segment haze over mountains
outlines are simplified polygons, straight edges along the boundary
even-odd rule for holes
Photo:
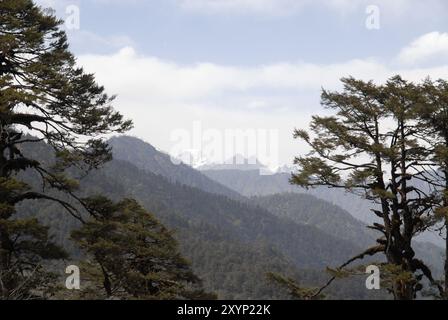
[[[251,170],[241,170],[241,165],[235,164],[230,165],[211,165],[198,168],[204,175],[222,184],[231,188],[246,197],[271,195],[281,193],[307,193],[332,203],[351,213],[354,217],[367,223],[375,222],[375,216],[370,212],[371,206],[369,202],[338,189],[319,188],[307,190],[290,184],[291,173],[295,169],[292,167],[284,166],[277,171],[270,174],[260,174],[259,168]]]
[[[136,199],[174,232],[183,253],[191,262],[194,270],[203,280],[206,289],[217,293],[220,298],[237,299],[275,299],[288,297],[285,292],[268,281],[267,272],[276,272],[290,276],[306,286],[319,286],[326,282],[329,276],[324,270],[328,267],[335,267],[375,243],[374,234],[365,228],[365,223],[354,218],[346,211],[331,203],[306,194],[286,193],[268,196],[248,197],[225,185],[213,180],[210,171],[200,172],[188,166],[173,164],[169,156],[157,150],[149,144],[133,137],[119,137],[110,140],[115,158],[103,168],[94,172],[81,180],[81,191],[86,194],[104,194],[114,199],[132,197]],[[76,255],[77,250],[68,239],[69,231],[77,226],[77,222],[61,212],[57,206],[42,202],[29,202],[23,209],[24,214],[38,211],[39,218],[49,225],[57,240]],[[385,293],[366,290],[363,276],[338,281],[328,292],[330,298],[344,298],[372,299],[385,297]],[[442,266],[440,249],[428,243],[418,249],[417,255],[432,265]],[[52,163],[51,149],[44,143],[24,150],[45,161]],[[234,189],[243,180],[235,178]],[[368,261],[381,261],[380,257]],[[31,174],[26,179],[33,180]]]
[[[285,193],[307,194],[329,202],[343,209],[348,212],[356,219],[362,221],[364,225],[370,225],[378,221],[379,218],[371,212],[375,205],[359,196],[346,192],[345,190],[325,187],[319,187],[307,190],[291,184],[289,181],[291,177],[291,173],[294,172],[294,167],[285,165],[271,174],[266,174],[268,169],[264,168],[262,164],[258,163],[256,168],[251,169],[246,166],[238,164],[245,160],[239,160],[239,162],[233,162],[232,164],[203,166],[198,168],[205,175],[211,179],[222,184],[247,197],[260,196],[266,196]],[[439,236],[438,232],[429,230],[425,233],[417,237],[418,241],[431,243],[440,246],[444,247],[444,239]]]
[[[158,151],[153,146],[138,139],[125,136],[117,138],[110,138],[109,143],[113,149],[115,159],[127,161],[133,164],[142,170],[162,176],[172,182],[176,182],[213,193],[228,196],[229,198],[242,200],[241,194],[214,181],[199,172],[184,164],[174,165],[169,155]]]
[[[370,211],[370,203],[356,196],[334,189],[321,188],[307,191],[294,186],[289,183],[291,168],[281,168],[278,173],[267,175],[264,166],[255,159],[247,160],[238,155],[228,162],[234,164],[214,165],[208,165],[200,167],[199,172],[188,166],[184,165],[175,166],[170,160],[168,155],[158,152],[150,145],[138,139],[130,137],[119,137],[111,140],[115,159],[127,160],[144,170],[157,173],[164,172],[178,172],[181,167],[183,173],[174,176],[170,173],[164,176],[182,184],[197,187],[203,191],[228,196],[229,190],[238,191],[238,196],[231,194],[232,199],[242,201],[251,206],[258,205],[262,211],[266,210],[282,219],[291,218],[298,224],[316,228],[340,239],[347,240],[356,247],[375,244],[376,234],[365,227],[374,221],[373,215]],[[429,256],[440,272],[442,252],[440,248],[428,243],[422,243],[417,246],[418,253]],[[206,185],[199,183],[203,179],[201,173],[209,178]],[[282,210],[272,205],[276,203],[287,207]],[[364,213],[364,219],[360,219],[356,213]],[[161,158],[166,160],[161,163],[156,160]],[[211,181],[218,185],[210,185]],[[241,195],[247,198],[241,200]],[[190,178],[194,176],[197,181]]]

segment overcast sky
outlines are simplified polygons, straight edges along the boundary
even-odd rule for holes
[[[204,130],[249,129],[279,129],[279,159],[281,164],[291,163],[293,156],[304,151],[303,146],[291,138],[294,127],[305,127],[312,114],[323,112],[319,102],[321,88],[339,89],[338,79],[350,75],[367,80],[383,81],[388,77],[398,73],[416,82],[427,76],[448,78],[448,0],[376,0],[139,0],[38,0],[41,5],[54,7],[61,18],[73,17],[70,5],[76,5],[80,11],[80,29],[68,30],[71,47],[86,70],[95,73],[99,82],[104,85],[109,93],[119,95],[114,106],[128,117],[134,119],[135,129],[131,133],[168,152],[173,149],[173,133],[183,129],[193,133],[194,124],[200,122]]]

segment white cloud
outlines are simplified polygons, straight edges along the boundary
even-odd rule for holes
[[[297,13],[308,7],[315,6],[327,8],[343,14],[360,10],[363,12],[366,7],[370,5],[377,5],[381,9],[383,13],[395,16],[403,16],[407,17],[419,15],[422,16],[439,16],[443,14],[443,8],[447,9],[447,2],[443,0],[428,0],[424,2],[420,0],[378,0],[374,1],[368,0],[176,0],[180,7],[188,11],[209,14],[238,14],[275,15],[289,15]]]
[[[373,58],[365,59],[357,59],[335,64],[314,64],[301,62],[295,63],[281,63],[251,67],[237,67],[204,62],[190,65],[182,65],[150,56],[139,55],[132,47],[126,47],[112,55],[82,55],[79,59],[80,63],[96,73],[99,80],[112,90],[119,90],[120,94],[133,97],[146,96],[167,101],[179,101],[196,102],[228,96],[236,96],[257,95],[260,91],[269,96],[287,95],[291,93],[317,91],[322,87],[337,88],[341,77],[350,76],[366,80],[384,81],[389,77],[397,73],[402,74],[412,80],[418,81],[427,76],[443,77],[444,67],[414,69],[395,69]]]
[[[218,97],[231,93],[235,95],[246,94],[256,90],[273,91],[281,91],[314,90],[318,89],[323,85],[332,87],[337,85],[339,77],[351,74],[361,78],[368,78],[373,75],[384,75],[388,72],[382,65],[373,60],[354,60],[339,64],[319,65],[304,63],[284,63],[258,66],[250,68],[219,65],[211,63],[201,63],[190,65],[180,65],[154,57],[138,55],[133,48],[127,47],[112,55],[85,55],[80,57],[80,62],[98,73],[100,79],[113,89],[118,89],[128,95],[137,96],[143,94],[170,100],[193,101],[200,99]]]
[[[399,61],[404,64],[414,64],[427,61],[431,59],[438,58],[448,57],[448,33],[432,32],[424,35],[420,37],[415,40],[408,46],[402,49],[398,57]]]
[[[432,68],[394,68],[390,65],[374,59],[359,59],[337,64],[284,63],[246,67],[222,65],[207,62],[187,65],[183,65],[150,56],[139,55],[133,48],[127,47],[111,55],[81,55],[78,62],[85,67],[87,71],[94,72],[99,83],[105,86],[109,92],[119,96],[115,106],[128,117],[134,119],[136,129],[133,133],[149,141],[164,150],[170,150],[172,143],[170,135],[173,130],[180,128],[190,129],[193,122],[200,120],[207,127],[216,129],[237,128],[247,128],[280,129],[281,150],[281,161],[288,164],[297,150],[297,142],[290,137],[294,128],[307,125],[310,115],[321,111],[319,103],[321,86],[330,89],[340,89],[340,78],[349,75],[366,80],[382,82],[393,75],[400,74],[410,80],[419,81],[428,76],[435,78],[445,77],[448,73],[448,64]]]

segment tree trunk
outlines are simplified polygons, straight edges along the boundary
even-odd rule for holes
[[[7,275],[8,270],[9,266],[9,253],[8,249],[10,242],[9,236],[4,228],[0,228],[0,283],[1,281],[0,289],[1,297],[8,297],[9,293]],[[4,174],[3,168],[6,162],[6,159],[4,153],[4,146],[5,144],[3,140],[0,144],[0,178],[6,178],[6,174]],[[3,125],[1,125],[1,130],[0,134],[3,133]],[[6,217],[0,217],[2,219],[6,219]],[[0,202],[2,202],[1,198]]]
[[[107,272],[103,266],[101,264],[101,267],[103,275],[103,284],[106,294],[108,298],[112,297],[112,284],[110,280],[110,278]]]
[[[444,273],[445,271],[444,280],[444,291],[445,295],[444,299],[447,300],[448,300],[448,218],[445,218],[445,224],[446,232],[445,237],[446,235],[445,244],[445,256]]]
[[[408,283],[402,282],[404,281],[397,281],[394,287],[394,299],[403,301],[406,300],[413,300],[414,298],[414,290],[413,286]]]
[[[446,231],[445,236],[446,237],[445,242],[445,251],[444,278],[444,299],[448,300],[448,217],[445,217],[445,227]],[[446,163],[445,166],[445,185],[443,206],[446,208],[448,207],[448,202],[446,198],[447,197],[448,189],[448,163]]]

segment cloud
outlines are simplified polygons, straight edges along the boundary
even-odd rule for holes
[[[310,0],[230,0],[179,0],[179,3],[182,8],[188,11],[208,13],[247,13],[247,12],[259,14],[285,14],[289,12],[295,12],[303,8]]]
[[[416,39],[407,47],[403,48],[398,57],[399,62],[406,64],[415,64],[430,61],[428,60],[443,58],[448,56],[448,33],[432,32],[423,35]]]
[[[435,15],[439,16],[443,14],[441,10],[448,7],[446,1],[440,0],[428,0],[423,3],[421,0],[377,0],[373,2],[370,0],[269,0],[176,0],[179,6],[183,9],[187,11],[206,14],[244,14],[267,15],[271,16],[275,15],[280,16],[297,14],[308,8],[313,7],[326,8],[344,14],[359,11],[363,11],[368,5],[377,5],[385,14],[389,14],[395,16],[404,16],[408,17],[418,15],[433,16]]]
[[[201,121],[205,127],[221,130],[228,128],[248,128],[279,129],[281,145],[280,149],[282,162],[288,164],[297,151],[296,141],[290,138],[294,128],[304,126],[308,123],[311,115],[322,111],[319,103],[321,87],[332,90],[340,89],[340,77],[351,76],[366,80],[373,80],[379,83],[396,74],[413,81],[419,81],[430,75],[434,79],[445,77],[448,72],[448,64],[427,68],[404,67],[398,68],[373,58],[357,59],[335,64],[315,64],[303,62],[287,62],[249,67],[226,65],[204,62],[184,65],[152,56],[138,54],[132,47],[126,47],[112,54],[81,55],[77,61],[89,72],[95,73],[97,81],[106,87],[109,93],[118,95],[115,107],[135,122],[135,129],[133,133],[149,141],[164,150],[169,151],[173,143],[170,139],[172,131],[183,127],[188,130],[195,121]]]
[[[109,52],[114,51],[121,48],[134,45],[134,41],[130,37],[126,35],[116,35],[102,36],[84,29],[78,30],[67,30],[68,35],[71,47],[75,49],[78,52],[84,52],[87,50],[90,52]]]
[[[172,100],[193,101],[197,99],[205,99],[227,95],[241,95],[262,90],[269,93],[293,91],[317,90],[323,85],[333,87],[337,85],[339,77],[351,74],[361,78],[368,78],[372,75],[386,74],[387,70],[373,59],[359,60],[353,60],[339,64],[319,65],[304,63],[282,63],[252,67],[239,67],[220,65],[206,62],[189,65],[180,65],[173,62],[162,60],[155,57],[138,55],[133,48],[127,47],[112,55],[85,55],[80,57],[79,61],[96,72],[101,79],[110,87],[118,89],[128,95],[137,96],[143,94],[155,97]]]
[[[38,5],[43,7],[44,8],[50,8],[54,9],[59,16],[63,16],[66,12],[67,7],[75,5],[76,6],[80,6],[82,0],[34,0],[34,2]]]
[[[370,5],[375,5],[379,7],[384,14],[394,17],[399,17],[412,18],[419,17],[423,19],[429,18],[433,19],[440,18],[445,18],[445,13],[448,7],[448,2],[445,0],[428,0],[424,1],[418,0],[348,0],[169,0],[173,3],[186,12],[205,14],[236,14],[270,16],[278,16],[293,15],[304,12],[304,10],[311,8],[327,9],[341,14],[354,13],[364,13],[366,7]],[[144,0],[34,0],[37,4],[47,7],[55,8],[58,13],[63,14],[65,9],[69,5],[81,5],[86,2],[93,2],[103,5],[143,5],[147,2]],[[156,3],[166,4],[167,0],[155,0]]]
[[[417,81],[429,75],[436,77],[443,77],[445,70],[444,66],[432,68],[394,68],[373,58],[349,60],[345,62],[333,64],[316,64],[301,62],[294,63],[288,62],[248,67],[222,65],[206,62],[187,65],[180,64],[150,56],[139,55],[132,47],[126,47],[111,55],[82,55],[79,59],[80,63],[96,73],[101,82],[113,90],[119,90],[121,94],[134,97],[150,97],[168,101],[178,101],[197,102],[231,96],[259,96],[260,92],[267,96],[278,97],[299,92],[312,92],[319,91],[322,87],[333,88],[339,88],[341,77],[352,76],[366,80],[374,80],[380,82],[397,73],[402,74],[412,80]]]

